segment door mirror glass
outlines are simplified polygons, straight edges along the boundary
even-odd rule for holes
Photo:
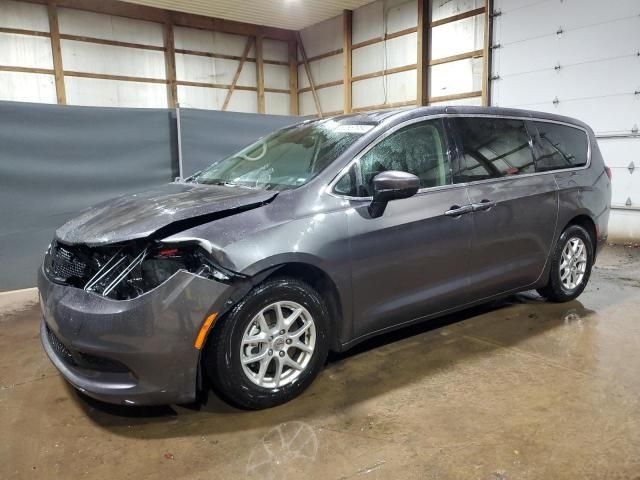
[[[420,180],[417,176],[410,173],[399,171],[386,171],[375,176],[373,180],[373,199],[368,210],[372,217],[378,217],[382,215],[387,203],[392,200],[407,198],[416,194],[420,187]]]

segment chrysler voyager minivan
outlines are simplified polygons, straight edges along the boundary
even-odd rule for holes
[[[58,229],[44,259],[38,282],[43,313],[41,339],[49,358],[72,385],[88,395],[109,402],[129,404],[189,403],[208,384],[225,400],[242,408],[259,409],[286,402],[305,390],[323,367],[328,351],[342,351],[374,335],[520,291],[535,289],[549,301],[562,302],[576,298],[584,289],[601,246],[606,242],[611,192],[610,176],[590,127],[579,121],[545,113],[480,107],[424,107],[306,121],[267,136],[187,179],[92,207]]]

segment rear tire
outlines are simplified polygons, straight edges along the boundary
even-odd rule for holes
[[[205,353],[205,371],[216,392],[227,402],[244,409],[265,409],[287,402],[302,393],[312,382],[324,366],[328,349],[328,312],[321,295],[305,283],[293,278],[284,277],[268,280],[254,289],[226,315],[214,329]]]
[[[594,248],[592,238],[584,228],[578,225],[569,225],[560,236],[551,256],[551,263],[548,284],[537,290],[540,295],[553,302],[568,302],[579,296],[585,288],[590,277],[593,261]]]

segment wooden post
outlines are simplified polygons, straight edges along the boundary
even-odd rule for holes
[[[492,52],[493,22],[492,18],[493,6],[493,0],[485,0],[485,12],[484,35],[483,68],[482,93],[482,106],[491,106],[491,87],[492,65]]]
[[[309,82],[314,101],[317,111],[318,116],[323,119],[323,115],[319,99],[314,83],[309,64],[304,46],[299,32],[296,33],[299,47],[305,69]]]
[[[352,111],[352,10],[343,10],[343,54],[344,102],[343,110],[345,114]]]
[[[177,83],[176,73],[175,50],[174,32],[173,25],[169,22],[164,24],[165,65],[167,84],[167,102],[168,108],[175,108],[178,102]]]
[[[256,36],[256,45],[255,49],[256,59],[257,91],[258,99],[258,113],[265,113],[265,96],[264,73],[263,44],[263,38],[261,33]]]
[[[247,59],[250,50],[253,43],[253,37],[248,37],[246,45],[241,57],[239,64],[229,89],[228,90],[222,107],[222,111],[226,111],[231,97],[236,86],[243,67]]]
[[[417,40],[417,81],[416,104],[419,106],[428,105],[429,101],[429,87],[428,83],[429,77],[430,43],[430,9],[429,0],[418,0],[418,17]]]
[[[289,76],[290,90],[290,115],[299,115],[298,94],[298,80],[297,43],[296,38],[291,38],[288,43]]]
[[[61,50],[59,27],[57,9],[56,4],[52,1],[47,3],[50,32],[50,36],[53,62],[57,101],[58,104],[66,105],[66,94],[64,80],[64,74]]]

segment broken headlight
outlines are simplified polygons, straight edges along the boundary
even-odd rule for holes
[[[185,270],[202,277],[222,282],[230,282],[237,275],[216,265],[210,255],[198,245],[183,245],[179,247],[165,246],[158,243],[144,246],[128,245],[110,251],[110,255],[100,255],[96,252],[88,263],[93,266],[91,270],[91,276],[81,288],[114,299],[125,300],[137,297],[159,286],[180,270]]]

